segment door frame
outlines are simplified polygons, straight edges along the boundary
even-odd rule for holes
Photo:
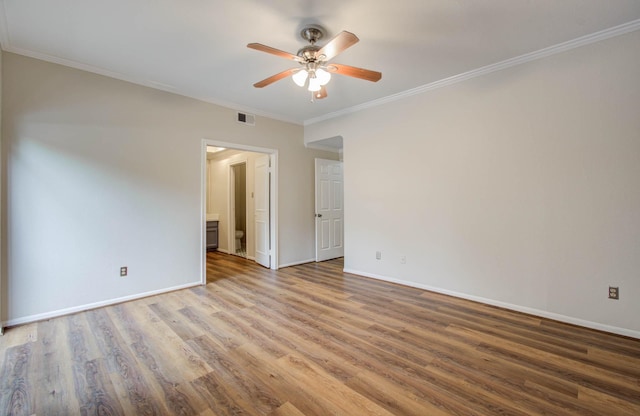
[[[211,139],[203,138],[201,145],[201,192],[200,205],[201,213],[200,217],[201,225],[201,245],[200,249],[201,279],[201,284],[206,286],[206,224],[207,174],[207,146],[224,147],[224,148],[265,154],[269,154],[270,166],[270,202],[271,206],[270,215],[270,245],[271,269],[276,271],[279,267],[278,250],[278,156],[278,150],[276,149],[253,146],[227,142]]]

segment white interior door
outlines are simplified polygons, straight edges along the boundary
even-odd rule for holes
[[[343,195],[343,162],[323,159],[315,159],[315,199],[316,233],[316,261],[322,261],[344,256],[344,218]]]
[[[270,190],[269,186],[270,182],[270,176],[269,155],[262,155],[256,159],[254,174],[255,178],[254,185],[254,203],[255,209],[254,213],[255,227],[255,261],[265,267],[270,268],[270,262]]]

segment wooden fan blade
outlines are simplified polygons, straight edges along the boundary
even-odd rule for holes
[[[380,80],[383,75],[379,72],[365,69],[341,64],[335,64],[333,63],[328,65],[327,70],[330,72],[371,81],[376,82]]]
[[[318,51],[316,55],[320,60],[325,61],[329,61],[334,57],[359,41],[359,38],[354,34],[346,31],[342,31],[334,37],[325,45]],[[320,57],[323,55],[325,57]]]
[[[320,90],[314,93],[314,98],[317,99],[322,99],[327,97],[327,91],[325,86],[322,86]]]
[[[262,88],[288,76],[292,75],[300,69],[298,68],[293,68],[281,72],[265,79],[254,84],[254,87],[258,88]]]
[[[304,62],[304,59],[296,55],[274,48],[262,44],[256,43],[251,43],[246,46],[252,49],[268,53],[298,62]]]

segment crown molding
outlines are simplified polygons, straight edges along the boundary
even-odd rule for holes
[[[320,116],[302,121],[279,114],[275,114],[225,101],[212,98],[183,93],[173,86],[146,79],[140,79],[112,71],[38,52],[12,47],[6,20],[5,0],[0,0],[0,46],[2,50],[70,67],[175,94],[231,109],[247,112],[260,116],[298,125],[306,126],[396,101],[415,95],[424,93],[491,73],[564,52],[583,46],[626,34],[640,29],[640,19],[587,35],[532,52],[436,81],[408,90]]]
[[[39,52],[18,48],[11,45],[6,17],[5,0],[0,0],[0,50],[21,55],[28,57],[85,71],[131,83],[171,93],[227,108],[249,113],[255,115],[298,125],[302,125],[302,121],[281,115],[266,112],[253,108],[226,101],[183,93],[173,86],[151,80],[133,77],[117,72]]]
[[[604,40],[640,30],[640,18],[633,21],[558,44],[532,52],[482,67],[427,84],[402,92],[354,106],[304,121],[304,126],[310,125],[388,103],[400,100],[405,98],[462,82],[467,80],[550,56]]]
[[[235,103],[221,100],[184,93],[174,86],[147,79],[133,77],[114,71],[109,70],[43,53],[14,47],[10,45],[2,44],[4,51],[60,65],[104,76],[174,94],[231,109],[255,115],[298,125],[302,125],[300,120],[285,117],[279,114],[274,114],[262,111]],[[0,27],[0,41],[2,41],[2,28]],[[1,26],[2,13],[0,10],[0,26]]]

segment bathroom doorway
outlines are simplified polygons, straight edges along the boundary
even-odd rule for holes
[[[202,146],[202,218],[203,222],[202,235],[202,282],[206,285],[207,224],[215,225],[216,237],[215,250],[232,255],[238,255],[271,269],[278,270],[277,219],[277,194],[278,154],[277,150],[203,139]]]
[[[229,187],[230,193],[229,197],[230,207],[230,228],[232,235],[230,245],[232,254],[242,257],[247,258],[247,220],[248,216],[247,193],[247,162],[242,162],[229,166],[229,174],[230,182]]]

